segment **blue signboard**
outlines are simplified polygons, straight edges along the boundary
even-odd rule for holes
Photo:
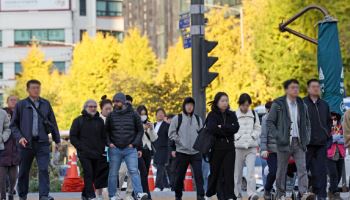
[[[180,14],[179,25],[179,29],[184,29],[190,27],[191,23],[191,17],[190,13],[183,13],[185,14]]]
[[[185,38],[184,36],[183,41],[183,45],[185,49],[187,48],[191,48],[191,44],[192,46],[191,41],[191,37],[187,37]]]
[[[183,42],[183,46],[186,50],[186,48],[191,48],[191,36],[190,32],[191,20],[191,15],[188,11],[187,13],[180,14],[179,24],[179,28],[181,31]]]

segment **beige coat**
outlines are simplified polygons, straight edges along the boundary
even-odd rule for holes
[[[10,119],[9,118],[7,112],[2,109],[0,109],[0,150],[4,150],[5,148],[4,144],[9,138],[11,134],[11,131],[9,127],[10,123]]]
[[[254,116],[252,111],[250,110],[246,113],[242,113],[239,108],[236,112],[236,113],[240,127],[238,132],[235,135],[235,147],[241,149],[247,149],[253,147],[258,147],[260,134],[261,132],[261,128],[259,120],[259,118],[256,112],[255,113],[255,124],[254,121]]]

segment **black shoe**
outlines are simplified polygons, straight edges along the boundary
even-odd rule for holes
[[[197,196],[197,200],[205,200],[204,196]]]
[[[176,197],[175,200],[182,200],[182,198],[178,197]]]
[[[54,200],[54,198],[50,196],[43,196],[39,198],[41,199],[39,200]]]
[[[272,200],[271,194],[272,196],[271,192],[267,191],[265,191],[264,194],[264,199],[267,200]]]
[[[14,200],[14,196],[12,195],[8,195],[8,200]]]

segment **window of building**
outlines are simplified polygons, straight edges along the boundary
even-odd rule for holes
[[[100,32],[105,36],[108,34],[115,37],[118,41],[122,41],[123,40],[123,36],[124,36],[123,32],[119,31],[102,30],[98,30],[98,32]]]
[[[3,79],[3,65],[4,64],[0,63],[0,79]]]
[[[96,12],[97,16],[122,16],[122,10],[123,4],[122,0],[97,0],[97,8]]]
[[[81,30],[80,31],[80,41],[82,41],[84,35],[87,31],[83,29]]]
[[[35,40],[52,41],[64,42],[65,40],[65,34],[64,29],[39,29],[35,30],[15,30],[15,44],[18,45],[25,45],[30,44],[31,41],[35,39]]]
[[[54,62],[53,63],[53,68],[58,70],[60,73],[65,73],[66,70],[65,63],[64,61],[56,61]]]
[[[80,16],[86,16],[86,0],[79,0],[80,12]]]
[[[23,71],[22,66],[20,62],[16,62],[15,65],[15,75],[17,76],[22,74],[22,69]]]

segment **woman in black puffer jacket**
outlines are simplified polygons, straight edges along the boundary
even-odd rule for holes
[[[223,92],[220,92],[215,95],[214,101],[210,102],[211,106],[211,111],[207,117],[207,127],[209,132],[215,135],[216,140],[211,152],[210,165],[210,174],[208,182],[207,195],[208,197],[215,196],[218,183],[223,182],[221,194],[222,198],[226,200],[231,199],[236,199],[234,192],[234,175],[235,157],[234,134],[238,131],[239,127],[238,121],[235,112],[230,111],[229,104],[229,99],[227,94]]]

